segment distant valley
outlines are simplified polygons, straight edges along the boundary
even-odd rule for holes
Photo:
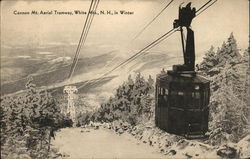
[[[25,89],[25,84],[27,81],[27,76],[31,74],[37,87],[48,87],[50,88],[63,86],[68,76],[72,61],[72,57],[75,46],[70,45],[68,46],[57,46],[43,47],[35,49],[31,47],[19,48],[3,48],[1,62],[1,93],[2,95],[16,92]],[[81,83],[85,81],[94,79],[121,63],[126,58],[123,56],[119,56],[119,52],[115,50],[114,51],[98,52],[96,56],[95,55],[92,48],[91,57],[80,57],[71,83]],[[152,51],[134,61],[121,69],[124,71],[117,70],[116,74],[111,74],[106,82],[98,81],[100,87],[116,77],[116,85],[120,85],[119,80],[121,83],[125,75],[132,74],[140,72],[154,76],[163,68],[167,68],[179,61],[181,57],[172,57],[163,52],[154,52]],[[123,73],[123,77],[119,77],[119,73]],[[114,85],[111,81],[110,85]]]

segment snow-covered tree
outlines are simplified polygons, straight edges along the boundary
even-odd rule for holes
[[[102,104],[99,110],[94,114],[94,118],[98,120],[99,121],[103,121],[110,122],[116,120],[122,120],[129,123],[133,125],[135,125],[142,121],[141,118],[149,119],[152,115],[151,110],[152,112],[152,101],[153,101],[152,97],[154,86],[153,87],[154,82],[151,76],[149,76],[148,80],[145,80],[143,76],[139,73],[135,76],[135,80],[134,81],[130,75],[129,74],[128,80],[118,87],[114,96],[108,100],[108,102]]]
[[[204,75],[212,76],[217,73],[219,72],[216,71],[212,69],[217,65],[218,65],[218,59],[214,51],[214,47],[212,45],[211,47],[207,53],[206,53],[204,58],[199,67],[199,70],[203,72],[204,73],[206,74]]]
[[[234,37],[233,33],[231,33],[229,38],[228,39],[226,44],[225,41],[222,45],[221,49],[217,52],[218,64],[219,67],[223,67],[226,63],[227,62],[229,62],[232,66],[240,62],[241,56],[239,53],[239,48],[238,50],[236,39]]]
[[[227,141],[237,141],[247,132],[248,116],[250,115],[249,110],[249,105],[246,98],[247,94],[248,86],[247,86],[249,74],[247,70],[249,70],[249,52],[246,51],[242,57],[240,53],[235,39],[232,32],[227,41],[222,44],[221,48],[219,48],[215,54],[212,48],[206,53],[204,59],[201,64],[201,70],[203,75],[207,76],[211,81],[211,89],[210,112],[210,122],[209,126],[210,132],[210,142],[216,144],[221,143]]]
[[[26,91],[18,95],[6,96],[1,97],[1,158],[48,158],[48,148],[50,145],[50,139],[54,131],[64,126],[66,119],[60,112],[59,108],[56,102],[52,96],[45,90],[41,91],[37,90],[35,84],[32,83],[33,81],[32,77],[29,77],[26,86]]]

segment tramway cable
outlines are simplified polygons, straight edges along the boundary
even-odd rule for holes
[[[132,56],[117,66],[108,72],[106,73],[112,72],[118,68],[122,66],[131,60],[135,58],[136,58],[149,49],[150,49],[158,44],[162,41],[166,39],[166,38],[170,36],[167,35],[171,34],[171,35],[175,32],[174,30],[176,29],[172,29],[166,33],[154,41],[148,45]]]
[[[69,73],[68,79],[71,79],[75,70],[79,57],[80,52],[82,45],[84,45],[85,42],[91,25],[94,17],[94,13],[96,10],[100,0],[92,0],[91,3],[87,17],[85,21],[85,22],[80,39],[78,45],[74,59]]]
[[[149,25],[153,23],[154,20],[155,22],[155,19],[159,17],[161,15],[163,11],[167,9],[169,6],[174,0],[172,0],[157,14],[149,23],[148,22],[146,26],[144,26],[142,30],[136,34],[136,35],[132,41],[133,41],[139,37],[142,33]]]
[[[94,0],[92,0],[89,8],[89,11],[85,20],[84,26],[80,37],[76,52],[72,63],[68,78],[70,79],[72,75],[73,69],[75,66],[74,66],[76,61],[76,57],[77,59],[79,49],[82,39],[85,34],[84,35],[85,31],[86,25],[87,24],[90,12],[92,9],[92,7]]]
[[[114,69],[110,70],[109,72],[107,72],[99,77],[99,78],[93,80],[95,81],[90,81],[90,80],[83,85],[79,87],[78,88],[78,89],[83,87],[87,85],[88,83],[93,82],[91,83],[97,82],[102,79],[106,76],[114,71],[116,69]],[[166,36],[160,40],[152,46],[146,50],[142,51],[146,54],[147,52],[146,51],[155,46],[159,43],[164,40],[170,36],[175,32],[178,30],[175,30],[175,31],[168,34],[168,36]],[[129,63],[133,60],[136,60],[134,59],[139,58],[137,57],[142,55],[138,55],[138,56],[132,59],[131,57],[131,60],[131,61],[127,61],[125,61]],[[120,67],[122,67],[121,65]],[[125,63],[124,64],[125,66]],[[118,70],[118,67],[117,68]]]
[[[120,67],[129,63],[131,59],[132,61],[133,59],[138,57],[142,55],[139,55],[146,51],[150,49],[158,44],[162,41],[169,37],[171,35],[178,30],[172,29],[166,33],[148,45],[132,56],[123,62],[119,64],[119,65],[107,72],[103,74],[98,78],[93,81],[95,82],[103,78],[114,71]],[[90,79],[89,82],[86,83],[83,85],[79,87],[78,88],[78,89],[84,87],[82,86],[86,86],[89,83],[90,83]],[[94,82],[92,81],[91,81],[92,83]]]
[[[91,2],[87,16],[85,20],[84,26],[82,31],[78,45],[76,51],[71,67],[68,78],[69,81],[73,75],[75,69],[77,64],[80,52],[80,50],[85,41],[89,31],[91,25],[94,17],[95,12],[97,8],[100,1],[101,0],[92,0]],[[58,90],[56,89],[51,92],[53,93]]]
[[[198,16],[203,12],[213,5],[213,4],[217,2],[217,0],[216,0],[213,2],[204,9],[199,12],[196,16],[197,17]]]
[[[81,36],[79,42],[76,52],[69,75],[68,80],[71,80],[71,76],[72,77],[76,67],[79,57],[80,52],[82,45],[84,45],[85,42],[90,28],[94,17],[94,14],[96,14],[96,10],[99,3],[99,0],[92,0],[90,6],[88,14],[85,21]],[[68,85],[66,85],[63,90],[64,93],[67,93],[68,97],[68,103],[67,108],[65,114],[69,114],[70,118],[71,119],[73,123],[73,127],[77,126],[76,125],[76,108],[74,104],[74,93],[77,93],[78,91],[76,87],[77,86],[73,86],[70,84]]]
[[[210,0],[208,1],[195,12],[198,12],[207,5],[213,0]]]
[[[73,76],[74,71],[76,67],[77,63],[79,59],[79,56],[81,48],[84,44],[86,40],[87,36],[88,33],[94,17],[93,13],[92,15],[91,13],[90,20],[88,22],[87,27],[85,28],[87,28],[85,32],[85,36],[83,36],[83,39],[80,46],[79,45],[79,49],[77,57],[75,62],[75,66],[72,72],[72,75],[70,76]],[[94,4],[94,9],[91,11],[95,12],[97,8],[99,1],[100,0],[95,1],[98,3],[96,3],[97,5]]]

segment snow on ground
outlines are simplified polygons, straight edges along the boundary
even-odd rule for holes
[[[250,136],[247,136],[237,143],[226,144],[219,146],[212,146],[198,140],[188,140],[180,136],[169,134],[155,127],[150,123],[134,126],[119,121],[115,121],[111,123],[93,123],[81,128],[69,128],[63,129],[56,134],[56,138],[52,143],[53,147],[58,149],[63,159],[99,158],[149,158],[147,159],[154,158],[205,158],[209,159],[211,158],[215,159],[226,158],[249,158]]]
[[[240,158],[250,158],[250,134],[248,135],[242,139],[242,140],[238,142],[237,146],[240,152]]]
[[[134,137],[127,133],[120,135],[116,134],[114,131],[107,129],[100,128],[98,130],[86,128],[65,128],[56,133],[56,137],[52,142],[53,147],[58,149],[59,153],[63,154],[63,159],[72,159],[95,158],[118,158],[116,159],[123,158],[164,158],[164,155],[157,152],[154,148],[142,143],[138,143],[138,141]]]

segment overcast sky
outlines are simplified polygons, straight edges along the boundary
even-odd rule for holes
[[[48,11],[52,10],[65,11],[71,11],[78,10],[87,11],[90,4],[90,0],[78,1],[25,1],[10,1],[1,1],[1,38],[2,46],[19,45],[29,45],[35,47],[48,44],[77,44],[87,15],[14,15],[13,11]],[[134,15],[98,15],[95,17],[85,45],[96,47],[104,47],[112,49],[129,50],[138,50],[172,28],[173,21],[178,15],[178,7],[181,2],[190,2],[186,0],[175,0],[165,12],[160,16],[157,19],[137,40],[132,43],[130,42],[137,33],[171,0],[111,0],[100,0],[98,10],[114,10],[118,11],[123,10],[134,12]],[[249,7],[248,0],[218,0],[218,2],[196,18],[194,20],[192,25],[195,35],[196,48],[197,52],[201,51],[205,51],[209,49],[211,45],[218,47],[227,39],[231,32],[233,32],[241,49],[245,49],[248,47],[249,23]],[[181,49],[180,37],[180,33],[176,33],[156,47],[154,50],[161,50],[175,51]],[[190,0],[197,9],[204,4],[207,0]]]

